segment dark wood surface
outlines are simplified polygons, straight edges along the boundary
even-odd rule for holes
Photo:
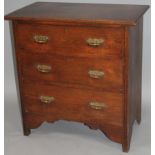
[[[53,83],[51,82],[76,84],[98,88],[102,88],[106,90],[109,90],[118,92],[122,92],[123,90],[123,63],[121,60],[117,59],[117,60],[113,59],[109,60],[110,59],[80,58],[73,58],[61,57],[53,56],[39,55],[35,55],[35,58],[31,53],[22,55],[19,58],[21,62],[23,75],[23,80],[28,79],[32,81],[40,82]],[[104,76],[98,79],[96,79],[92,77],[91,78],[88,72],[91,70],[95,70],[104,72]],[[50,66],[52,68],[50,72],[48,73],[43,73],[37,70],[37,64]]]
[[[5,16],[5,19],[16,20],[26,20],[31,21],[29,20],[40,21],[44,21],[42,20],[49,21],[57,21],[57,23],[62,22],[60,21],[67,22],[75,22],[79,21],[84,22],[98,22],[104,24],[117,24],[134,25],[138,22],[137,21],[144,13],[149,7],[150,6],[144,5],[129,5],[109,4],[89,4],[69,3],[61,3],[41,2],[37,2],[14,12]]]
[[[25,103],[24,101],[25,111],[32,113],[36,113],[42,115],[53,115],[58,118],[60,119],[64,119],[65,121],[66,117],[70,120],[77,120],[85,122],[85,120],[90,121],[99,121],[115,125],[122,126],[123,126],[123,116],[122,112],[123,106],[123,95],[118,93],[110,92],[96,91],[84,89],[74,88],[67,88],[62,85],[63,86],[45,85],[39,85],[36,83],[32,84],[27,82],[23,87],[24,89],[24,93]],[[54,98],[56,99],[51,103],[47,104],[41,102],[39,97],[43,95],[55,97]],[[105,104],[105,108],[97,110],[96,109],[92,109],[89,105],[90,102],[95,102],[93,101],[99,102],[103,104]],[[32,87],[34,91],[31,91]]]
[[[39,2],[32,5],[5,16],[5,19],[9,19],[13,21],[13,27],[15,51],[13,52],[14,56],[15,67],[17,70],[17,77],[19,86],[24,135],[29,135],[32,129],[39,127],[44,122],[53,122],[59,120],[75,121],[83,123],[93,129],[100,129],[107,137],[116,142],[121,143],[124,153],[129,151],[133,124],[136,119],[139,124],[141,120],[141,82],[142,60],[142,41],[143,13],[147,10],[148,6],[127,5],[87,4],[53,3],[43,3]],[[85,41],[89,38],[97,38],[104,39],[104,43],[100,46],[94,47],[89,46]],[[106,74],[100,79],[93,79],[87,74],[90,69],[102,71]],[[34,35],[44,35],[49,37],[49,40],[44,44],[37,43],[33,40]],[[52,68],[49,73],[40,73],[36,68],[37,64],[50,65]],[[99,110],[90,108],[89,103],[95,101],[104,103],[107,107]],[[50,104],[43,104],[40,100],[41,95],[48,96],[52,96],[56,99]],[[78,23],[83,23],[83,25]]]
[[[111,27],[108,25],[101,28],[92,27],[88,27],[66,26],[58,26],[46,25],[34,24],[20,23],[16,26],[18,45],[22,50],[24,49],[28,52],[38,53],[43,54],[52,54],[64,56],[81,57],[101,58],[102,57],[104,58],[109,56],[110,57],[114,56],[117,57],[121,57],[122,55],[122,46],[124,43],[122,39],[124,35],[124,28],[122,27]],[[104,40],[103,44],[97,47],[93,47],[88,45],[86,41],[87,41],[88,38],[99,38]],[[40,44],[36,43],[33,39],[35,35],[43,35],[48,37],[49,38],[48,42],[44,44]]]
[[[125,57],[124,80],[125,94],[125,98],[124,113],[124,136],[123,149],[125,152],[129,150],[132,133],[132,130],[135,119],[140,125],[141,119],[141,97],[142,73],[142,42],[143,18],[140,18],[138,22],[137,26],[126,29],[125,38]]]

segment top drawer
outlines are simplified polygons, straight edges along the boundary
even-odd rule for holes
[[[122,27],[95,27],[61,26],[44,25],[26,24],[19,24],[17,25],[16,34],[16,38],[18,42],[18,47],[22,49],[25,49],[30,52],[41,53],[50,53],[54,54],[67,56],[86,57],[95,57],[116,56],[120,56],[122,51],[123,46],[123,42],[124,30]]]

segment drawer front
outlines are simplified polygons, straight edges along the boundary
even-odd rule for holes
[[[122,70],[123,68],[121,60],[110,59],[80,58],[75,58],[61,57],[51,56],[26,54],[22,54],[19,58],[19,60],[22,64],[22,69],[23,79],[27,80],[32,80],[40,82],[48,82],[49,84],[53,82],[74,84],[78,84],[86,86],[90,86],[98,88],[103,88],[107,90],[114,90],[119,91],[123,86],[123,72]]]
[[[84,57],[95,57],[116,56],[120,56],[121,54],[122,49],[124,41],[123,36],[124,38],[124,29],[119,27],[115,28],[106,27],[102,28],[84,27],[59,26],[43,25],[20,24],[19,24],[16,29],[16,38],[18,42],[18,46],[22,49],[26,49],[30,52],[41,53],[51,53],[61,55],[75,56]]]
[[[59,119],[63,119],[77,121],[85,121],[89,122],[90,120],[93,121],[101,121],[103,122],[121,126],[123,121],[123,95],[115,93],[107,92],[97,91],[82,89],[72,88],[53,86],[40,85],[33,83],[35,84],[25,84],[23,88],[24,88],[25,108],[29,113],[34,113],[44,115],[52,115],[56,118]]]

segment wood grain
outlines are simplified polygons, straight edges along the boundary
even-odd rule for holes
[[[102,123],[103,124],[93,121],[87,121],[89,122],[85,122],[84,124],[92,128],[101,130],[108,138],[118,143],[122,143],[123,130],[122,127],[110,124]],[[54,116],[50,115],[39,115],[31,113],[26,113],[25,116],[25,123],[27,124],[28,128],[33,129],[38,128],[41,124],[45,122],[52,123],[56,121],[59,121],[60,119],[59,117],[59,119],[53,115]],[[67,120],[65,121],[70,121],[71,123],[71,120]],[[81,123],[83,123],[82,121]]]
[[[141,120],[141,88],[142,68],[142,31],[143,23],[143,19],[142,17],[136,27],[126,28],[125,47],[126,48],[125,53],[125,64],[124,73],[125,99],[124,97],[126,103],[124,107],[124,137],[123,148],[124,152],[128,152],[130,145],[131,138],[132,134],[132,130],[135,119],[139,124]]]
[[[21,24],[19,23],[16,28],[17,34],[18,45],[21,49],[25,49],[28,52],[47,54],[53,54],[66,56],[79,57],[111,57],[111,56],[120,57],[122,56],[122,48],[123,42],[122,38],[124,34],[124,28],[120,27],[115,28],[111,27],[98,28],[94,27],[89,27],[67,26],[53,26],[49,25],[27,24],[28,23]],[[104,40],[103,44],[97,47],[93,47],[88,45],[86,41],[87,41],[88,38],[93,38],[102,39]],[[48,36],[49,39],[47,43],[43,44],[36,43],[33,39],[35,35],[41,35]]]
[[[100,129],[109,139],[122,144],[122,149],[125,153],[129,151],[133,124],[136,119],[139,124],[141,121],[141,101],[142,57],[142,41],[143,15],[149,6],[131,5],[94,4],[52,3],[46,3],[38,2],[23,8],[5,16],[5,19],[10,19],[13,23],[13,27],[15,51],[13,51],[17,80],[17,86],[19,89],[19,95],[21,106],[21,113],[24,135],[29,135],[32,129],[39,127],[44,122],[52,122],[60,120],[75,121],[83,123],[93,129]],[[103,39],[104,43],[97,47],[88,46],[86,42],[87,38],[96,38]],[[37,43],[33,40],[34,35],[43,35],[48,36],[49,40],[46,44],[41,44]],[[104,76],[99,79],[93,79],[88,74],[88,70],[96,70],[104,72]],[[36,67],[38,64],[51,66],[51,71],[45,74],[38,71]],[[107,105],[100,110],[92,109],[89,104],[91,102],[98,102]],[[46,104],[40,101],[40,96],[52,96],[55,100],[50,104]]]
[[[28,112],[41,114],[45,115],[46,114],[53,115],[58,118],[63,119],[81,121],[85,122],[86,120],[91,121],[99,121],[121,126],[123,121],[122,113],[123,101],[122,103],[123,98],[121,94],[117,93],[113,93],[100,91],[82,90],[83,89],[68,88],[61,86],[62,87],[54,86],[42,85],[27,83],[22,87],[24,88],[25,110]],[[94,101],[105,104],[106,107],[100,110],[96,110],[91,108],[89,105],[90,102],[96,102]],[[55,98],[55,99],[56,100],[51,103],[47,104],[41,102],[39,97],[43,95],[46,96],[51,96]],[[31,91],[32,87],[34,91]]]
[[[101,24],[117,24],[130,25],[134,25],[136,24],[138,19],[142,16],[149,7],[148,5],[137,5],[107,4],[89,4],[81,3],[83,4],[77,3],[65,3],[37,2],[14,12],[5,16],[5,19],[13,20],[17,20],[38,21],[47,21],[56,23],[57,24],[64,22],[62,23],[91,23],[93,22]]]
[[[123,88],[123,63],[119,58],[118,60],[114,59],[99,59],[91,58],[93,59],[87,58],[76,58],[64,57],[60,57],[49,55],[43,55],[39,54],[39,55],[35,54],[35,55],[31,54],[26,51],[22,51],[20,55],[18,58],[21,63],[22,67],[22,76],[24,81],[29,80],[37,82],[45,82],[49,84],[53,82],[62,83],[76,84],[81,85],[94,87],[99,88],[103,88],[106,90],[121,92]],[[90,69],[91,70],[96,70],[104,73],[103,77],[102,77],[98,79],[92,78],[89,74]],[[37,66],[38,64],[50,66],[52,70],[48,73],[43,73],[39,71],[38,72]]]

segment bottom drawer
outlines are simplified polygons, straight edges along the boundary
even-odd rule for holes
[[[115,125],[122,126],[123,122],[123,95],[118,93],[89,90],[87,89],[72,88],[62,87],[53,85],[51,86],[35,84],[26,84],[23,86],[24,90],[23,89],[24,97],[24,106],[25,110],[29,113],[35,113],[41,115],[52,116],[56,119],[68,120],[75,121],[83,122],[96,121],[100,121],[104,123],[107,123]]]

